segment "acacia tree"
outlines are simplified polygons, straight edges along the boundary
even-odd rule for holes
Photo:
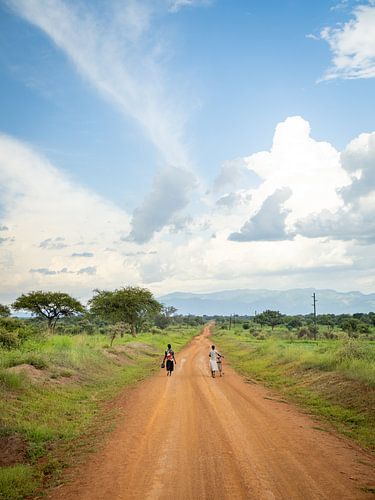
[[[156,326],[162,329],[166,328],[170,325],[173,320],[172,316],[177,312],[177,309],[173,306],[168,306],[162,305],[162,307],[160,313],[155,317],[154,321]]]
[[[78,300],[63,292],[53,292],[33,291],[27,294],[22,294],[12,305],[13,309],[18,310],[24,310],[29,312],[33,315],[47,320],[48,329],[49,333],[54,333],[55,327],[58,320],[64,317],[69,317],[84,312],[84,307]]]
[[[94,296],[89,300],[90,312],[100,317],[113,323],[121,322],[130,324],[131,328],[131,333],[134,337],[146,319],[155,316],[161,311],[162,305],[156,300],[148,289],[128,286],[114,291],[94,290]]]
[[[284,316],[278,311],[267,310],[259,314],[254,317],[254,321],[262,325],[267,325],[271,326],[272,331],[273,330],[275,326],[283,323],[284,317]]]
[[[6,305],[4,305],[0,304],[0,317],[9,317],[11,312],[9,307]]]

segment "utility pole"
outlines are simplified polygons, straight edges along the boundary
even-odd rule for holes
[[[229,330],[231,330],[232,322],[232,315],[230,315],[229,318]]]
[[[316,301],[317,303],[316,297],[316,293],[314,292],[312,296],[313,300],[313,307],[314,325],[314,340],[316,340],[317,331],[317,327],[316,310]]]

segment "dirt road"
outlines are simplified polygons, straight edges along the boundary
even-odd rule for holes
[[[127,392],[117,401],[123,414],[119,425],[109,438],[103,450],[89,457],[88,463],[73,474],[74,481],[55,490],[49,498],[66,500],[159,499],[265,499],[327,499],[332,500],[374,498],[364,487],[375,486],[374,459],[346,440],[315,428],[318,424],[292,406],[280,401],[261,386],[247,383],[225,365],[223,378],[211,379],[208,367],[209,338],[207,329],[200,337],[195,338],[189,346],[177,356],[177,368],[172,377],[166,377],[164,371]]]

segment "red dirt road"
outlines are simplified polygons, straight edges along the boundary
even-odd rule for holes
[[[53,491],[50,496],[53,500],[172,499],[190,500],[216,499],[251,499],[258,500],[327,499],[331,500],[375,498],[362,488],[375,486],[375,459],[347,440],[313,428],[318,424],[291,405],[275,400],[269,392],[261,386],[247,383],[228,367],[224,366],[225,376],[211,379],[208,366],[209,332],[207,328],[203,334],[197,338],[177,356],[177,367],[172,377],[167,377],[163,371],[124,394],[117,402],[122,412],[121,420],[101,451],[89,457],[85,465],[73,472],[73,481]]]

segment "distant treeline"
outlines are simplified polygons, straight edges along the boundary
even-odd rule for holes
[[[372,339],[375,335],[375,312],[349,314],[285,315],[278,311],[266,310],[254,316],[248,315],[213,316],[181,315],[175,307],[164,305],[157,301],[148,289],[128,286],[113,291],[95,290],[86,308],[78,300],[63,292],[55,292],[33,291],[18,297],[11,307],[0,304],[0,346],[7,348],[17,347],[25,340],[35,335],[56,333],[73,335],[82,334],[108,334],[112,343],[116,337],[126,334],[136,335],[141,332],[159,333],[171,326],[187,325],[195,327],[214,320],[222,330],[240,327],[261,340],[268,328],[274,335],[289,331],[295,338],[325,338],[332,339],[339,338],[341,332],[350,337],[365,337]],[[27,311],[32,317],[24,318],[11,317],[11,310],[16,311]]]

